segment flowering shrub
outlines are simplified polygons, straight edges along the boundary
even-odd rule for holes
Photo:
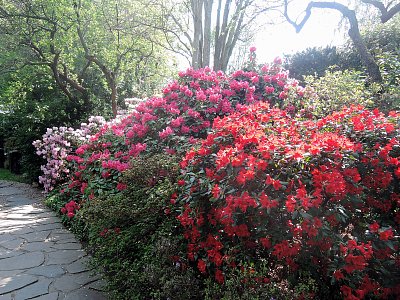
[[[129,298],[150,298],[152,291],[141,288],[148,285],[167,298],[177,293],[173,280],[158,281],[176,268],[184,268],[176,277],[181,288],[185,278],[181,276],[187,271],[191,282],[207,282],[205,294],[211,299],[224,298],[227,292],[238,297],[272,297],[283,295],[274,288],[289,280],[290,287],[284,286],[286,294],[306,298],[339,296],[351,299],[399,295],[399,268],[400,178],[399,114],[393,113],[386,117],[376,110],[368,111],[361,107],[347,108],[317,120],[306,119],[307,112],[301,109],[304,90],[288,78],[278,58],[273,64],[255,67],[255,54],[252,50],[249,66],[228,76],[208,69],[188,70],[179,74],[180,79],[164,87],[162,97],[155,97],[138,104],[130,115],[104,124],[97,132],[74,144],[64,137],[44,140],[49,146],[37,142],[39,154],[64,163],[56,167],[54,162],[46,167],[49,190],[61,178],[67,180],[58,186],[58,194],[51,199],[51,205],[64,214],[63,219],[88,239],[100,266],[104,264],[114,288]],[[178,180],[170,175],[178,172],[172,161],[167,171],[158,163],[168,156],[173,160],[184,157],[181,163],[182,175]],[[179,257],[183,236],[187,243],[187,258]],[[178,220],[183,227],[177,228],[171,205],[177,205],[179,212]],[[176,250],[172,266],[168,255]],[[230,289],[215,288],[214,281]],[[239,283],[246,289],[246,294],[236,288]],[[205,277],[194,276],[192,267]],[[123,269],[122,276],[114,276]]]
[[[233,268],[249,273],[249,267],[256,270],[261,277],[254,278],[254,284],[278,282],[289,277],[293,286],[299,283],[300,274],[306,272],[318,285],[317,295],[322,298],[339,294],[346,299],[361,299],[372,296],[385,298],[389,296],[395,297],[400,295],[399,258],[400,192],[399,184],[400,170],[399,114],[392,113],[386,118],[377,110],[371,111],[358,107],[347,108],[318,120],[300,120],[292,117],[285,111],[260,103],[246,107],[239,107],[238,112],[222,119],[214,120],[213,131],[196,147],[189,151],[181,163],[183,174],[179,181],[180,193],[178,199],[172,199],[180,208],[179,221],[185,229],[184,235],[188,242],[187,257],[204,276],[211,276],[222,285]],[[268,267],[266,271],[260,274],[260,266]]]
[[[93,254],[93,264],[103,271],[103,275],[107,280],[108,286],[113,293],[110,298],[119,299],[204,299],[201,295],[201,281],[193,270],[188,267],[186,260],[178,259],[184,254],[185,246],[181,228],[178,223],[174,214],[170,213],[171,204],[166,203],[165,199],[169,199],[175,190],[175,182],[179,172],[179,166],[175,157],[167,154],[159,154],[152,156],[142,156],[132,161],[131,168],[122,175],[121,180],[126,186],[125,190],[115,195],[95,198],[78,212],[84,215],[89,229],[89,249]],[[182,288],[189,285],[190,289]]]
[[[74,199],[85,201],[105,193],[115,194],[127,188],[120,180],[122,172],[130,168],[130,160],[135,158],[142,154],[164,153],[182,155],[200,138],[205,138],[215,118],[229,115],[239,107],[260,101],[267,101],[273,105],[284,107],[288,106],[287,97],[290,93],[293,99],[300,97],[301,91],[296,82],[288,79],[288,74],[281,68],[281,61],[277,59],[273,64],[236,72],[229,76],[220,71],[215,72],[208,68],[197,70],[189,69],[185,72],[179,73],[180,79],[169,84],[163,89],[163,97],[154,97],[138,104],[133,113],[117,121],[105,124],[88,142],[80,145],[73,154],[68,155],[66,159],[73,167],[69,181],[62,186],[61,192],[65,202]]]
[[[63,127],[58,127],[48,128],[42,139],[34,141],[33,144],[36,149],[36,154],[46,160],[46,164],[41,166],[41,168],[43,175],[39,177],[39,183],[42,184],[46,192],[53,190],[55,186],[67,180],[70,170],[66,159],[73,149],[82,143],[88,140],[90,136],[96,132],[105,122],[104,118],[99,116],[89,118],[89,124],[82,123],[80,129],[75,130],[71,128]]]

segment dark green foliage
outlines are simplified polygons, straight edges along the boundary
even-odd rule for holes
[[[23,177],[12,173],[8,170],[6,169],[0,168],[0,180],[12,181],[26,183],[26,181]]]
[[[174,190],[174,183],[178,170],[176,158],[165,155],[155,155],[151,157],[132,159],[132,168],[124,174],[124,182],[129,186],[121,194],[103,199],[93,199],[88,206],[80,211],[78,216],[85,218],[85,223],[90,224],[88,246],[94,257],[93,262],[96,267],[103,271],[114,299],[201,299],[201,282],[194,274],[186,261],[182,259],[185,249],[181,229],[173,213],[169,212],[170,206],[169,202]]]
[[[1,78],[0,87],[0,100],[2,104],[0,108],[3,112],[0,112],[0,138],[4,140],[6,152],[14,150],[18,151],[22,155],[21,166],[21,172],[29,182],[36,181],[40,173],[40,165],[44,163],[41,158],[35,154],[35,150],[31,143],[35,140],[41,138],[47,127],[59,126],[64,124],[69,125],[78,124],[81,119],[77,118],[77,113],[85,119],[86,116],[84,109],[73,105],[66,100],[55,87],[53,82],[43,69],[37,68],[35,69],[27,68],[22,70]]]
[[[340,55],[335,47],[328,46],[324,48],[308,48],[302,52],[298,52],[292,55],[287,55],[285,58],[286,63],[285,66],[289,71],[290,76],[299,80],[303,80],[303,76],[310,75],[315,75],[318,77],[323,76],[326,70],[331,66],[340,64]]]
[[[301,281],[297,278],[289,278],[280,282],[265,282],[261,279],[266,276],[271,277],[278,276],[281,270],[277,268],[272,269],[266,265],[260,270],[256,270],[248,266],[244,266],[244,269],[251,271],[245,272],[235,269],[230,269],[226,275],[227,279],[224,285],[220,285],[210,278],[205,281],[205,300],[211,300],[215,299],[222,300],[232,300],[236,299],[249,300],[259,300],[270,299],[281,300],[304,299],[317,299],[314,294],[317,290],[317,284],[307,272],[300,272]],[[292,287],[291,280],[301,282]]]

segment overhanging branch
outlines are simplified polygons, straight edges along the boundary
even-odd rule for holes
[[[380,18],[382,23],[385,23],[390,20],[393,16],[399,12],[400,12],[400,3],[398,3],[394,6],[389,9],[388,9],[392,2],[390,2],[385,8],[385,6],[382,2],[375,0],[360,0],[364,3],[372,5],[380,11]]]
[[[313,8],[328,9],[332,9],[338,11],[349,21],[350,27],[348,33],[357,51],[360,56],[361,60],[369,75],[369,76],[373,82],[382,82],[382,77],[378,66],[374,58],[370,53],[360,33],[358,22],[355,12],[344,5],[339,3],[323,1],[324,2],[314,2],[312,1],[307,5],[303,19],[298,23],[290,18],[288,14],[288,0],[284,0],[284,16],[287,20],[296,30],[296,32],[300,32],[310,17]]]

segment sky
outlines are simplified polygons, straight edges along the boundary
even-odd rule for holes
[[[259,32],[255,39],[254,44],[257,49],[257,57],[259,62],[270,62],[277,56],[283,56],[283,54],[292,54],[296,52],[304,50],[309,47],[324,47],[328,45],[340,45],[344,43],[344,34],[343,30],[339,32],[338,25],[341,20],[341,16],[338,12],[331,10],[315,9],[300,33],[297,34],[293,26],[286,22],[280,24],[264,26]],[[305,7],[300,7],[295,11],[289,11],[289,15],[294,19],[304,10]],[[300,15],[299,21],[302,16]]]

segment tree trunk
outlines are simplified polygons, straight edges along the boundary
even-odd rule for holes
[[[226,42],[229,31],[229,15],[231,7],[231,4],[232,0],[226,0],[225,5],[223,13],[222,25],[220,27],[220,33],[216,38],[215,44],[214,63],[214,70],[219,70],[226,71],[227,66],[225,66],[223,62],[224,62],[227,52],[226,46]]]
[[[118,116],[117,115],[117,99],[118,93],[116,83],[114,80],[110,85],[111,91],[111,97],[112,112],[114,117]]]
[[[203,0],[191,0],[192,13],[194,28],[194,32],[192,48],[193,49],[192,62],[192,68],[196,69],[200,68],[202,63],[202,43],[203,43],[202,39],[203,31],[202,24],[202,20]]]
[[[213,3],[213,0],[205,0],[204,3],[204,23],[203,44],[203,60],[201,64],[201,67],[211,66],[210,65],[211,41],[211,19]]]
[[[348,32],[349,36],[351,39],[360,56],[362,63],[367,70],[370,78],[373,82],[381,83],[383,81],[379,67],[375,61],[374,57],[370,53],[364,41],[361,36],[359,29],[357,20],[354,11],[352,11],[352,15],[348,17],[350,24],[350,28]]]

